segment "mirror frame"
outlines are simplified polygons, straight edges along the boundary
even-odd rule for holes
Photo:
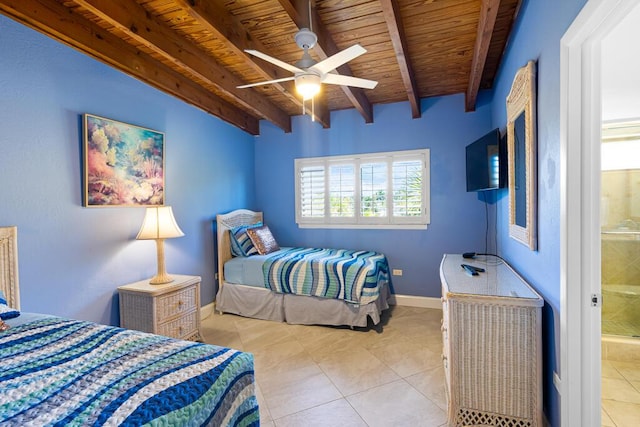
[[[509,213],[509,233],[510,237],[526,245],[532,250],[537,250],[537,170],[536,153],[537,149],[536,130],[536,66],[535,61],[529,61],[526,66],[519,69],[515,75],[511,89],[506,99],[507,123],[508,167]],[[521,166],[525,168],[526,202],[526,223],[524,227],[516,223],[515,149],[514,126],[516,119],[524,113],[525,127],[525,164]]]

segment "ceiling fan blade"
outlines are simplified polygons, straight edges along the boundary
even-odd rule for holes
[[[349,76],[330,73],[327,73],[322,80],[323,83],[343,85],[362,88],[369,89],[373,89],[377,86],[378,82],[376,81]]]
[[[238,86],[236,87],[239,88],[246,88],[264,85],[281,82],[294,80],[296,78],[293,76],[289,77],[272,80],[254,83]]]
[[[367,52],[360,44],[356,44],[321,61],[309,68],[319,71],[322,74],[326,74],[353,59]]]
[[[245,52],[262,59],[275,65],[280,67],[293,73],[303,72],[304,70],[277,59],[265,54],[255,50],[245,50]]]

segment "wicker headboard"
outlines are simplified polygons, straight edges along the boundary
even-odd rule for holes
[[[231,247],[229,237],[229,230],[235,227],[243,225],[249,225],[263,220],[263,213],[244,209],[239,209],[226,214],[218,214],[216,218],[217,222],[217,237],[218,259],[218,273],[219,287],[222,287],[224,282],[224,263],[232,258]]]
[[[0,227],[0,288],[5,295],[8,305],[13,308],[20,309],[18,270],[17,233],[17,226],[9,226],[7,227]]]

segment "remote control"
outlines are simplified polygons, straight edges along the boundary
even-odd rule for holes
[[[466,264],[461,264],[461,266],[467,273],[468,274],[472,276],[477,276],[478,274],[478,273],[473,267]]]
[[[470,265],[466,264],[462,264],[463,268],[467,267],[472,269],[478,272],[485,272],[485,269],[483,268]]]

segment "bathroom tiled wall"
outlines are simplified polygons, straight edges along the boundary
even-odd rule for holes
[[[607,285],[633,285],[637,286],[640,293],[640,234],[636,235],[616,235],[602,234],[602,281],[603,287]]]
[[[612,230],[627,229],[640,231],[640,170],[636,169],[632,170],[614,170],[602,172],[601,191],[601,220],[603,230]]]
[[[602,175],[602,202],[601,207],[602,237],[602,290],[603,298],[602,325],[603,333],[608,334],[630,336],[640,336],[640,170],[622,170],[620,171],[605,171]]]

